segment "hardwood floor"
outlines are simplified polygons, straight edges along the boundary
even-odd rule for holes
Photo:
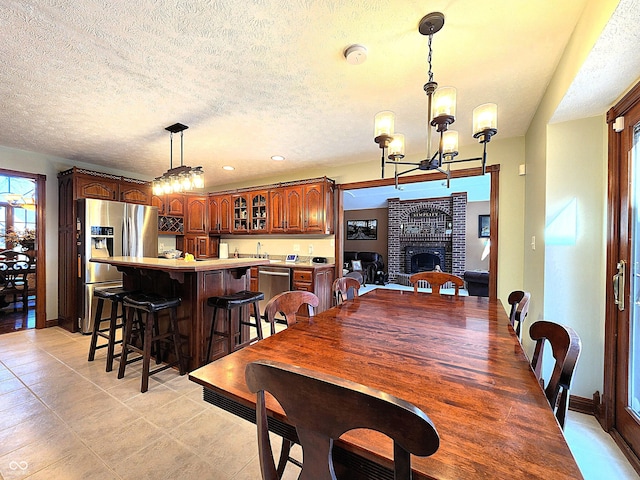
[[[0,334],[8,333],[28,329],[35,328],[35,297],[29,297],[27,312],[22,312],[22,305],[19,301],[17,305],[17,312],[13,312],[15,305],[11,304],[0,309]]]

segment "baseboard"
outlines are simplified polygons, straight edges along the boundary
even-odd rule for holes
[[[570,395],[569,402],[569,410],[584,414],[595,415],[595,407],[593,399]]]
[[[52,319],[46,320],[45,324],[45,328],[54,327],[54,326],[58,326],[58,319],[56,318],[57,319]]]

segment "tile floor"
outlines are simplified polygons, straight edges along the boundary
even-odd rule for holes
[[[57,327],[41,330],[26,330],[0,335],[0,477],[4,480],[25,479],[41,480],[158,479],[213,479],[254,480],[260,477],[256,451],[255,426],[204,402],[201,388],[173,371],[166,371],[150,378],[150,391],[141,395],[139,369],[136,364],[128,366],[125,378],[118,381],[116,372],[104,372],[104,350],[100,350],[94,363],[86,360],[90,337],[71,333]],[[566,436],[586,479],[635,479],[639,478],[609,436],[603,432],[593,417],[571,412],[566,426]],[[298,470],[289,464],[285,478],[297,478]]]

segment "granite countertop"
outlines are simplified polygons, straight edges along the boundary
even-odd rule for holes
[[[116,266],[123,266],[152,269],[155,270],[167,270],[191,272],[217,270],[221,270],[262,265],[267,265],[271,262],[267,259],[249,258],[237,258],[185,261],[184,258],[172,259],[149,257],[140,257],[118,256],[116,257],[92,258],[91,262],[110,264]]]

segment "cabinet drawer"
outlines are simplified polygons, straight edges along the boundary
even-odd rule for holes
[[[293,285],[293,290],[304,291],[314,293],[314,291],[311,283],[298,282],[294,282]]]
[[[294,270],[293,275],[294,282],[295,281],[308,282],[312,282],[312,279],[313,275],[311,271],[305,270]]]

